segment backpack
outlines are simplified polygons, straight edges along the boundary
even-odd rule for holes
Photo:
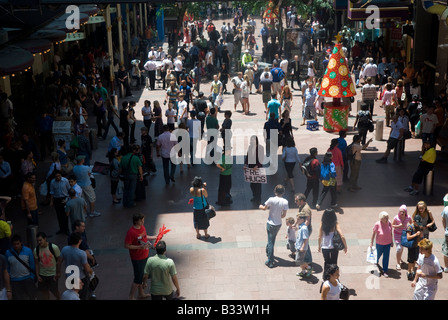
[[[306,158],[300,169],[305,176],[309,178],[313,176],[313,171],[318,173],[319,165],[315,168],[313,170],[312,165],[312,161],[316,159],[315,158],[309,157],[310,158]]]
[[[353,143],[352,143],[348,145],[345,152],[346,152],[346,157],[347,161],[350,161],[354,160],[356,151],[354,154],[353,151]]]
[[[359,124],[363,124],[366,125],[368,124],[370,119],[369,114],[365,111],[360,111],[359,114]]]
[[[53,248],[53,243],[49,242],[48,245],[49,250],[53,256],[56,261],[57,261],[57,258]],[[38,244],[36,247],[36,253],[38,261],[40,262],[40,257],[39,255],[40,247]]]
[[[280,81],[283,80],[285,75],[283,70],[279,68],[280,69],[278,73],[278,78]]]

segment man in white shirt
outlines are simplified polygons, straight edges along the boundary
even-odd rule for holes
[[[288,208],[289,210],[288,200],[284,199],[283,196],[285,190],[283,185],[277,185],[274,190],[275,196],[268,199],[265,203],[260,205],[258,209],[265,210],[269,209],[269,214],[267,222],[267,226],[268,242],[266,248],[267,260],[264,264],[270,268],[274,268],[274,249],[275,241],[277,234],[281,227],[282,223],[282,219],[285,218]]]
[[[166,185],[170,185],[170,180],[175,183],[174,176],[175,170],[177,165],[172,161],[170,156],[172,148],[178,143],[176,136],[170,132],[170,129],[168,125],[163,125],[163,133],[158,137],[157,142],[157,155],[162,157],[164,176]]]
[[[387,158],[389,155],[391,150],[397,147],[399,140],[402,139],[404,133],[404,129],[401,121],[398,121],[398,114],[395,114],[392,119],[391,125],[391,129],[389,138],[387,142],[387,148],[382,158],[376,160],[377,163],[387,163]]]
[[[186,101],[184,99],[184,94],[182,93],[180,93],[178,97],[178,105],[177,103],[178,109],[179,123],[184,123],[185,125],[187,124],[188,116],[188,105]]]
[[[373,79],[377,79],[378,70],[377,65],[373,63],[373,58],[369,58],[369,60],[367,64],[365,65],[364,69],[361,74],[360,78],[365,79],[368,77],[370,77]]]
[[[144,68],[146,71],[147,69],[147,76],[149,80],[149,87],[148,86],[148,81],[146,81],[146,85],[145,87],[149,90],[150,87],[151,90],[155,90],[156,73],[157,65],[155,61],[155,57],[154,56],[150,56],[148,61],[145,63]]]
[[[178,55],[180,56],[177,56],[175,61],[173,62],[174,68],[175,73],[176,77],[177,84],[180,84],[180,79],[179,79],[181,72],[182,74],[183,67],[182,56]]]
[[[151,46],[151,50],[148,53],[148,59],[153,60],[155,60],[157,53],[157,51],[156,51],[154,46]]]
[[[162,47],[160,47],[159,46],[158,51],[156,51],[155,57],[157,61],[163,61],[165,59],[166,55],[166,53],[164,52]]]
[[[234,85],[233,93],[234,97],[234,110],[236,110],[237,104],[240,103],[243,107],[242,96],[242,92],[241,85],[243,80],[242,77],[243,76],[242,72],[238,72],[237,76],[233,77],[231,80],[231,81]]]

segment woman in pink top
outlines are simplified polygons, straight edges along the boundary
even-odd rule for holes
[[[374,226],[370,245],[371,249],[373,247],[373,243],[376,237],[377,262],[379,268],[379,260],[381,256],[383,256],[382,265],[383,272],[383,276],[387,278],[389,276],[387,275],[389,260],[390,252],[390,248],[393,247],[392,234],[392,225],[389,220],[389,216],[387,212],[383,211],[379,213],[379,221],[376,222]]]
[[[392,224],[393,229],[394,241],[396,245],[396,255],[397,263],[396,268],[398,271],[401,270],[401,264],[404,263],[401,259],[403,250],[403,248],[401,245],[401,238],[402,230],[407,230],[408,223],[412,222],[411,217],[407,213],[407,208],[404,204],[400,206],[398,214],[394,218]]]
[[[335,138],[331,140],[331,144],[327,152],[331,152],[333,156],[332,159],[333,164],[334,162],[336,173],[336,188],[338,192],[340,192],[342,187],[343,181],[343,173],[344,165],[343,156],[341,151],[338,147],[339,142],[337,138]]]
[[[382,103],[382,107],[384,108],[386,115],[386,125],[389,126],[391,117],[394,113],[394,107],[399,104],[398,103],[397,95],[395,90],[393,90],[392,85],[393,84],[390,83],[386,84],[386,89],[383,94]]]

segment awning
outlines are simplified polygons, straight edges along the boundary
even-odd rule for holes
[[[51,41],[44,39],[26,39],[15,43],[15,45],[32,53],[32,54],[43,53],[50,50],[51,48]]]
[[[0,50],[0,76],[4,76],[24,71],[33,65],[34,61],[33,54],[26,50],[16,46],[9,46]]]
[[[348,10],[347,15],[350,20],[360,20],[364,21],[369,18],[373,13],[365,10],[370,6],[378,6],[380,13],[380,19],[396,19],[404,22],[409,19],[409,7],[411,4],[411,0],[361,0],[356,3],[352,3],[350,0],[346,0],[348,4]]]
[[[101,10],[95,5],[80,5],[79,8],[80,12],[86,14],[90,15],[88,16],[94,16],[92,15],[99,14],[97,13]]]
[[[53,30],[60,30],[69,33],[76,31],[76,29],[68,28],[66,24],[67,20],[71,20],[71,14],[65,14],[60,17],[54,21],[44,27],[44,30],[50,29]],[[79,25],[81,26],[86,23],[87,23],[89,19],[89,15],[84,13],[80,13],[79,21]]]
[[[41,30],[34,32],[30,37],[30,39],[44,39],[48,40],[52,42],[58,42],[63,41],[66,37],[66,32],[59,30],[41,29]]]

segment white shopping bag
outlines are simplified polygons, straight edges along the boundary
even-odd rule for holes
[[[367,250],[366,260],[368,263],[375,264],[377,263],[377,252],[376,248],[372,247],[369,246]]]

